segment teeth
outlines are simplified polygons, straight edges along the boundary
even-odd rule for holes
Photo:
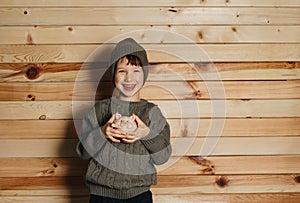
[[[136,85],[123,85],[125,89],[133,89],[135,86]]]

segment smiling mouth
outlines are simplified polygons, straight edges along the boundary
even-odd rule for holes
[[[135,90],[134,89],[136,85],[134,84],[123,84],[123,86],[124,90],[129,91]]]

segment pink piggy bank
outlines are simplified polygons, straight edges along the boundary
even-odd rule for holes
[[[114,123],[120,126],[121,126],[121,130],[122,130],[126,132],[134,131],[137,127],[137,123],[136,123],[134,115],[130,116],[123,116],[120,114],[116,113],[116,114],[115,118]]]

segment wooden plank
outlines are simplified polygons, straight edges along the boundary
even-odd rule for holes
[[[207,24],[224,25],[232,24],[237,25],[249,24],[256,25],[272,25],[276,24],[287,25],[299,25],[299,8],[283,8],[273,7],[259,8],[249,7],[245,8],[241,7],[211,7],[213,8],[205,7],[196,8],[190,7],[175,8],[171,7],[167,8],[163,7],[150,7],[146,9],[138,7],[130,8],[126,7],[122,8],[4,8],[6,7],[0,9],[0,16],[1,20],[0,25],[164,25],[168,24],[175,25],[183,25],[187,24],[194,25],[203,25]],[[137,16],[147,16],[147,18],[137,18]],[[80,13],[80,18],[77,14]]]
[[[248,117],[246,118],[255,117],[299,117],[300,113],[300,107],[299,109],[300,102],[297,100],[267,100],[268,102],[265,100],[226,100],[225,102],[222,100],[212,100],[208,101],[204,100],[193,101],[186,100],[184,101],[177,101],[177,106],[173,106],[169,101],[155,101],[165,114],[167,118],[174,118],[197,117],[224,117],[222,116],[231,117]],[[225,112],[223,111],[226,110],[226,115],[221,115]]]
[[[293,203],[297,203],[299,202],[300,194],[298,193],[270,193],[272,194],[265,193],[261,193],[259,194],[205,194],[195,195],[191,194],[187,195],[155,195],[153,196],[154,200],[154,202],[165,203],[173,202],[188,203],[215,202],[230,203],[241,203],[239,202],[248,203],[258,202],[269,203],[281,203],[286,202]]]
[[[200,194],[205,193],[209,194],[218,193],[225,193],[229,194],[234,193],[277,193],[284,192],[299,193],[300,189],[300,185],[293,179],[297,179],[298,175],[240,175],[218,176],[208,176],[158,176],[158,185],[152,187],[153,194],[167,195]],[[0,178],[1,182],[3,183],[0,187],[0,193],[3,197],[11,194],[20,195],[27,194],[25,195],[42,194],[51,195],[54,191],[57,196],[62,194],[67,195],[71,193],[79,195],[85,195],[87,194],[82,177],[39,177],[37,178]],[[182,183],[178,186],[178,182]],[[59,190],[60,194],[57,193]]]
[[[88,160],[83,160],[78,157],[74,158],[60,158],[56,157],[50,158],[39,158],[41,157],[33,158],[16,158],[13,157],[9,158],[0,158],[0,163],[6,164],[1,166],[0,167],[0,177],[31,177],[54,176],[62,176],[60,177],[69,176],[82,176],[85,174],[88,164]]]
[[[241,26],[237,25],[227,26],[196,26],[188,25],[180,26],[174,25],[176,26],[0,26],[0,44],[72,44],[103,43],[110,40],[116,42],[111,37],[134,31],[137,32],[134,36],[139,41],[146,43],[230,43],[299,43],[300,39],[299,34],[300,26],[259,26],[247,25]],[[154,37],[146,32],[158,30],[162,31],[163,29],[166,35],[159,35],[159,33]]]
[[[260,136],[300,136],[300,118],[253,118],[243,119],[233,118],[235,119],[226,118],[221,133],[222,137],[233,137],[237,136],[242,137],[247,137],[251,136],[255,137]],[[26,139],[30,138],[35,139],[42,139],[46,138],[50,139],[67,138],[77,138],[77,133],[74,126],[74,122],[71,120],[0,120],[0,129],[5,132],[0,134],[0,139]],[[168,119],[171,129],[171,137],[206,137],[211,127],[211,124],[220,122],[218,118],[214,119],[204,119]]]
[[[50,138],[48,139],[69,138],[77,138],[77,135],[73,120],[2,120],[0,123],[0,128],[4,133],[0,133],[0,139],[25,139],[30,138],[37,139]],[[10,126],[14,126],[13,128]]]
[[[164,100],[178,100],[195,99],[199,100],[204,99],[300,99],[300,80],[295,80],[293,81],[243,81],[231,82],[227,81],[221,82],[199,82],[187,81],[165,82],[147,82],[141,92],[141,97],[150,100],[155,100],[159,99]],[[96,98],[98,100],[110,97],[113,93],[114,87],[111,82],[76,82],[76,90],[74,90],[74,82],[59,82],[51,83],[47,82],[45,83],[0,83],[0,101],[42,101],[83,100],[92,100]]]
[[[59,82],[68,81],[75,81],[78,74],[81,74],[77,81],[87,81],[91,80],[94,81],[98,79],[96,78],[91,79],[93,75],[98,75],[100,74],[88,74],[92,72],[101,72],[101,73],[105,72],[104,68],[99,68],[93,71],[93,66],[89,66],[85,64],[79,63],[64,63],[56,64],[58,63],[35,64],[9,63],[0,64],[0,82],[8,82],[43,81]]]
[[[168,118],[226,118],[241,118],[272,117],[300,117],[300,103],[298,99],[283,99],[281,100],[174,100],[170,101],[160,100],[150,101],[157,104],[161,109],[164,115]],[[11,101],[7,102],[1,101],[0,106],[1,111],[0,120],[27,119],[38,119],[42,120],[49,119],[81,119],[86,112],[93,106],[94,101],[45,101]]]
[[[189,81],[236,80],[287,80],[300,79],[300,62],[232,62],[220,63],[170,63],[150,64],[148,81]],[[93,65],[77,63],[48,63],[44,64],[0,63],[0,82],[27,82],[31,81],[44,82],[68,82],[79,81],[77,82],[90,81],[109,80],[110,76],[105,74],[107,64],[98,64]]]
[[[255,62],[276,61],[300,61],[300,44],[205,44],[201,45],[183,44],[167,44],[163,45],[155,44],[145,44],[144,46],[148,53],[148,56],[151,63],[187,62]],[[86,44],[88,45],[0,45],[1,52],[0,55],[0,63],[45,63],[49,62],[64,63],[74,63],[86,61],[90,54],[95,53],[100,50],[106,50],[106,52],[101,55],[100,61],[107,61],[110,54],[110,50],[114,47],[111,45],[92,45]]]
[[[300,192],[300,185],[295,182],[295,176],[287,175],[251,175],[247,176],[242,175],[240,176],[220,176],[216,177],[212,176],[178,176],[174,177],[170,176],[159,176],[158,181],[158,185],[153,187],[153,192],[159,194],[186,194],[215,193],[262,193],[267,192],[271,193],[284,192]],[[177,184],[180,182],[180,185]]]
[[[254,194],[250,194],[244,193],[246,194],[203,194],[197,195],[193,194],[183,195],[153,195],[154,202],[165,203],[173,202],[180,203],[218,202],[239,203],[242,201],[245,203],[261,202],[268,203],[283,203],[281,202],[297,203],[299,202],[300,194],[298,193],[268,193]],[[72,203],[77,203],[88,202],[89,198],[89,195],[81,196],[50,196],[44,195],[46,196],[18,196],[20,197],[12,196],[5,196],[0,198],[0,202],[11,203],[41,203],[39,202],[48,203],[68,203],[72,200]]]
[[[83,177],[34,177],[32,178],[0,178],[1,185],[0,186],[0,197],[7,196],[37,196],[44,195],[59,196],[64,195],[71,196],[69,195],[80,196],[88,194],[88,190],[84,182]],[[14,184],[13,181],[21,181]]]
[[[46,3],[45,1],[37,0],[29,0],[25,1],[19,0],[14,0],[12,5],[11,0],[2,0],[0,3],[0,7],[126,7],[139,6],[143,7],[162,6],[197,6],[195,7],[202,6],[208,7],[213,6],[224,6],[228,7],[233,6],[262,6],[281,7],[279,6],[288,7],[299,7],[300,5],[299,1],[295,0],[287,0],[283,1],[271,0],[266,0],[262,1],[256,0],[232,0],[228,1],[218,0],[209,1],[185,0],[166,0],[162,1],[158,0],[154,0],[150,2],[142,2],[138,0],[129,0],[125,2],[121,0],[113,0],[115,1],[107,0],[102,0],[100,4],[99,1],[95,0],[83,1],[85,0],[72,0],[72,4],[69,0],[52,0]]]
[[[164,165],[158,166],[158,170],[160,175],[192,175],[214,174],[218,175],[239,174],[290,174],[299,173],[300,169],[299,163],[300,158],[299,154],[294,156],[222,156],[218,157],[210,156],[205,158],[200,156],[182,157],[173,157]]]
[[[20,197],[12,196],[4,196],[0,197],[0,203],[41,203],[39,202],[48,203],[70,203],[70,202],[74,203],[78,203],[89,202],[89,197],[88,195],[82,196],[56,196],[54,195],[50,196],[44,195],[46,196],[18,196]]]
[[[31,177],[54,176],[83,176],[85,173],[88,165],[88,161],[80,159],[79,157],[75,158],[56,158],[58,157],[50,158],[15,158],[1,158],[0,163],[6,164],[1,166],[0,167],[0,177]]]
[[[202,155],[202,147],[211,155],[220,155],[224,156],[233,155],[299,155],[300,151],[299,147],[300,141],[300,136],[296,137],[241,137],[228,137],[198,138],[172,138],[173,156],[197,156]],[[77,142],[77,139],[42,139],[10,140],[2,139],[0,145],[1,147],[0,158],[19,157],[77,157],[75,150]]]
[[[171,157],[168,163],[158,167],[158,171],[159,175],[214,175],[220,175],[263,174],[295,174],[300,173],[300,167],[299,163],[300,159],[300,155],[294,155],[292,156],[234,156],[218,157],[211,156],[204,158],[199,156],[191,157]],[[83,176],[85,173],[88,165],[88,161],[77,158],[53,158],[0,158],[0,177],[33,177],[56,176]]]

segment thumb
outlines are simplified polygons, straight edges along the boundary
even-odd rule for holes
[[[138,124],[144,123],[143,122],[137,115],[133,114],[134,118],[137,123]]]
[[[113,114],[109,120],[108,121],[109,123],[113,123],[115,119],[116,115],[117,114]]]

